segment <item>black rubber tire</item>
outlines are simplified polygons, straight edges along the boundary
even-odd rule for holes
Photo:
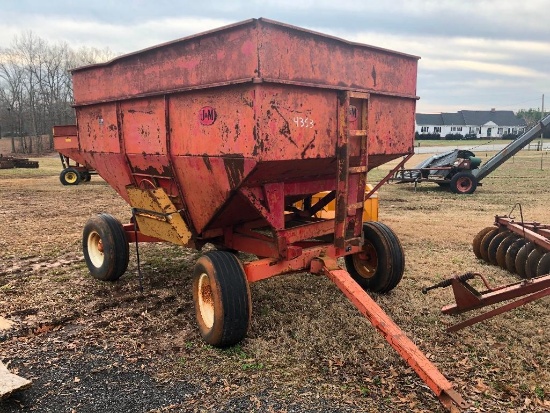
[[[480,244],[480,251],[481,257],[485,262],[490,263],[488,253],[489,245],[494,238],[499,234],[499,230],[500,229],[496,228],[494,230],[487,233],[483,238]]]
[[[81,180],[81,176],[78,170],[70,167],[62,170],[59,177],[60,181],[63,185],[77,185],[79,184]]]
[[[129,260],[129,244],[123,226],[117,219],[110,215],[103,213],[89,219],[84,228],[83,233],[82,242],[85,261],[92,276],[98,280],[107,281],[116,281],[123,275],[127,268]]]
[[[525,266],[525,278],[532,278],[536,277],[538,265],[542,257],[547,251],[539,247],[535,247],[528,256]]]
[[[506,269],[510,272],[515,274],[516,272],[515,262],[518,251],[528,242],[524,238],[520,238],[510,245],[506,253],[506,260],[505,258],[506,265]]]
[[[386,225],[382,223],[374,221],[370,221],[363,224],[363,229],[364,241],[363,250],[359,253],[348,255],[344,258],[347,270],[353,279],[365,290],[380,293],[387,293],[397,286],[401,280],[403,276],[405,264],[405,258],[402,246],[396,234]]]
[[[495,225],[490,227],[487,227],[478,232],[474,238],[472,243],[473,251],[476,257],[482,260],[482,256],[480,250],[481,241],[486,234],[496,229]]]
[[[546,252],[542,257],[539,262],[537,267],[536,276],[540,276],[550,274],[550,252]]]
[[[91,180],[91,176],[90,172],[86,171],[82,171],[81,173],[80,171],[80,177],[82,182],[89,182]]]
[[[455,174],[451,179],[450,184],[450,188],[451,192],[458,194],[472,194],[476,190],[478,183],[476,178],[470,172],[462,171]]]
[[[487,254],[488,256],[488,262],[494,265],[498,265],[497,258],[497,251],[501,243],[505,239],[511,234],[510,231],[504,231],[499,233],[489,242]]]
[[[536,245],[532,242],[527,242],[518,252],[515,261],[515,266],[516,274],[521,278],[526,278],[526,266],[528,257],[531,252],[535,249]]]
[[[501,268],[506,270],[506,255],[508,248],[520,237],[517,235],[512,233],[502,241],[498,247],[496,255],[497,263]]]
[[[250,324],[252,309],[249,285],[242,264],[234,254],[224,251],[211,251],[199,258],[195,266],[192,290],[195,307],[196,318],[201,336],[206,343],[216,347],[226,347],[239,343],[246,335]]]

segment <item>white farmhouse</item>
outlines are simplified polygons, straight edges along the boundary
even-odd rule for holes
[[[416,113],[416,129],[417,134],[431,134],[438,133],[442,138],[449,134],[460,134],[464,136],[469,135],[473,138],[473,134],[477,138],[488,138],[499,139],[506,135],[512,134],[519,135],[525,130],[526,126],[525,120],[516,116],[513,111],[498,111],[493,109],[489,111],[476,111],[462,110],[455,113],[427,114]]]

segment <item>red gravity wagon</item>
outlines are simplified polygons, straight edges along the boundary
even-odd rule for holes
[[[327,275],[370,320],[447,406],[466,404],[436,368],[377,305],[365,291],[385,293],[397,286],[403,275],[405,259],[400,241],[389,227],[378,221],[363,222],[364,203],[378,188],[365,192],[368,170],[402,157],[401,165],[412,155],[415,121],[417,57],[344,40],[265,19],[253,19],[118,57],[109,62],[72,70],[77,125],[54,127],[56,149],[63,155],[96,172],[124,198],[132,208],[132,220],[124,225],[105,213],[90,219],[83,231],[84,256],[91,274],[100,280],[115,281],[127,270],[130,243],[164,241],[199,249],[208,242],[219,248],[203,255],[196,263],[192,289],[200,332],[205,341],[214,346],[230,346],[245,338],[252,313],[249,284],[275,275],[301,270]],[[241,251],[256,255],[259,260],[243,263],[230,251]],[[319,218],[318,212],[335,200],[334,218]],[[345,257],[346,271],[337,264],[338,257]]]

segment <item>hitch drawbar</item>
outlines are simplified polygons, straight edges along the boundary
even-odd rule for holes
[[[311,273],[323,274],[333,281],[336,285],[365,317],[369,320],[374,327],[379,330],[388,342],[400,355],[437,396],[442,404],[450,411],[469,408],[469,404],[454,390],[452,385],[427,358],[420,350],[369,295],[351,277],[348,272],[339,267],[335,259],[324,257],[311,260]]]
[[[529,303],[550,295],[550,274],[520,281],[515,283],[496,287],[491,287],[485,277],[478,273],[469,272],[464,274],[454,276],[429,287],[422,288],[422,293],[426,294],[430,290],[438,288],[452,287],[456,303],[441,308],[442,313],[454,315],[510,300],[517,299],[506,304],[448,327],[445,331],[454,332]],[[467,282],[475,278],[479,278],[487,290],[479,291]]]

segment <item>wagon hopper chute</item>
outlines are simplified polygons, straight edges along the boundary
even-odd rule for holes
[[[249,283],[287,272],[302,270],[328,275],[385,336],[447,407],[467,405],[445,378],[364,291],[388,292],[397,286],[404,272],[404,254],[396,234],[382,222],[363,222],[364,201],[378,189],[378,185],[365,195],[367,171],[389,161],[413,155],[417,57],[351,42],[264,19],[254,19],[129,54],[102,64],[72,70],[77,123],[72,134],[66,129],[59,135],[59,153],[98,172],[131,206],[135,223],[123,225],[106,213],[90,219],[83,232],[84,257],[93,276],[114,282],[126,271],[130,241],[166,241],[198,249],[208,242],[220,247],[200,257],[195,267],[193,290],[197,319],[202,337],[213,346],[233,345],[245,337],[251,314]],[[243,263],[226,249],[244,251],[259,256],[259,260]],[[323,218],[317,213],[335,200],[335,217]],[[347,272],[339,267],[335,259],[345,257]]]

